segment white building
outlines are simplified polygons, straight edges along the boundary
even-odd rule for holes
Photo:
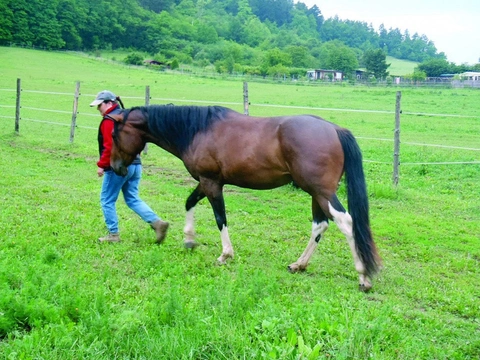
[[[472,80],[476,81],[480,80],[480,72],[476,72],[468,71],[469,72],[465,72],[461,74],[460,73],[460,78],[464,80]]]
[[[307,77],[311,80],[324,80],[339,81],[343,80],[343,73],[342,71],[334,70],[330,70],[319,69],[315,70],[311,70],[307,71]]]

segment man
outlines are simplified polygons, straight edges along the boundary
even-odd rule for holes
[[[120,113],[121,111],[118,103],[120,98],[107,89],[98,93],[95,99],[90,105],[92,107],[96,106],[102,117],[99,128],[98,135],[98,139],[100,159],[97,163],[98,168],[97,171],[98,176],[103,178],[100,200],[105,222],[109,233],[105,236],[98,239],[101,242],[120,242],[116,204],[120,191],[122,191],[127,206],[135,212],[146,222],[153,228],[156,234],[156,242],[160,243],[164,240],[170,223],[161,220],[157,214],[140,198],[138,188],[142,172],[141,160],[139,155],[128,168],[128,174],[124,177],[115,174],[110,166],[110,159],[113,141],[112,134],[114,127],[114,121],[108,116]]]

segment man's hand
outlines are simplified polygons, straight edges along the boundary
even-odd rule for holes
[[[104,170],[103,168],[99,168],[98,167],[97,172],[98,177],[102,177],[104,174]]]

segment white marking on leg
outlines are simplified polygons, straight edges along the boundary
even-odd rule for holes
[[[326,221],[319,222],[321,223],[312,222],[312,230],[311,237],[307,246],[303,253],[296,262],[289,266],[290,271],[304,270],[307,266],[310,259],[318,245],[318,242],[323,234],[328,228],[328,222]]]
[[[184,229],[185,239],[186,242],[193,242],[195,238],[194,223],[194,207],[191,208],[191,209],[186,212],[186,221]]]
[[[358,254],[355,244],[355,240],[353,235],[352,218],[348,212],[340,212],[334,209],[330,202],[328,204],[330,212],[333,218],[339,229],[346,237],[352,253],[354,259],[355,269],[359,274],[359,278],[360,284],[365,284],[368,278],[364,275],[365,273],[365,268]]]
[[[230,240],[227,226],[224,225],[221,231],[222,251],[222,252],[221,256],[217,259],[220,264],[225,264],[227,259],[232,258],[233,258],[234,254],[233,248]]]

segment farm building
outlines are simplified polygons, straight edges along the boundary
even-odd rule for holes
[[[367,79],[368,75],[366,71],[357,69],[357,70],[354,71],[354,75],[357,80],[362,80]]]
[[[319,69],[315,70],[311,70],[307,71],[307,77],[311,80],[327,80],[336,81],[340,81],[344,78],[343,72],[336,70],[330,70]]]
[[[480,80],[480,72],[474,72],[468,71],[470,72],[465,72],[460,74],[460,78],[466,80],[471,80],[476,81]]]

